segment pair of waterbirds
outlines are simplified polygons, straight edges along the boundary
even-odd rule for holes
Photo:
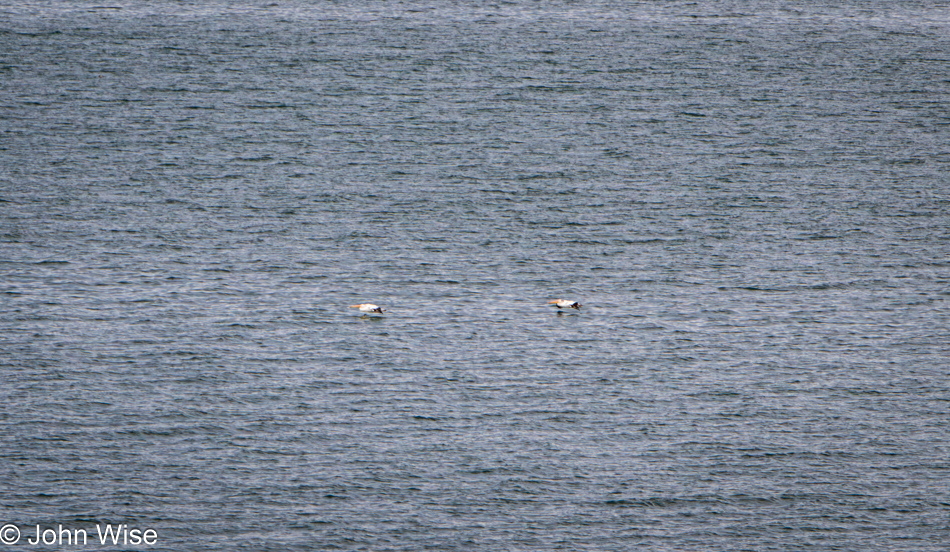
[[[571,308],[579,310],[582,305],[577,301],[561,299],[557,299],[548,301],[548,304],[554,305],[558,310]],[[383,314],[385,310],[373,303],[361,303],[363,304],[351,305],[350,308],[357,308],[362,312],[368,314]]]

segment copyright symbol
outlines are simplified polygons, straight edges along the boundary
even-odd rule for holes
[[[7,545],[12,545],[18,542],[21,536],[18,528],[12,524],[7,524],[0,528],[0,542]]]

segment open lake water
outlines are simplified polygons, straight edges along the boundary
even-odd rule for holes
[[[23,533],[12,549],[491,551],[584,550],[761,550],[947,551],[950,536],[950,8],[946,2],[825,1],[355,2],[102,2],[31,0],[0,5],[0,521]],[[156,532],[152,545],[100,544],[95,530],[106,523]],[[89,543],[28,544],[37,527],[89,531]],[[347,306],[365,301],[388,309],[383,317],[365,317]],[[547,300],[578,299],[584,307],[560,314]]]

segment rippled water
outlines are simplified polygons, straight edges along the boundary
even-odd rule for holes
[[[344,4],[31,2],[0,8],[0,518],[31,536],[35,526],[90,530],[108,523],[156,530],[155,550],[944,550],[949,539],[950,259],[950,12],[939,2],[615,2],[389,3],[376,0]],[[384,317],[363,317],[347,305],[371,300],[388,310]],[[582,310],[559,314],[546,302],[559,297],[580,300]]]

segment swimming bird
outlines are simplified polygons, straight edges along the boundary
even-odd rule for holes
[[[358,308],[361,312],[368,313],[373,313],[373,312],[381,314],[383,313],[383,309],[375,304],[369,303],[362,303],[364,304],[351,305],[350,308]]]
[[[561,299],[557,299],[548,302],[548,304],[554,304],[558,309],[565,308],[573,308],[579,310],[582,305],[576,301],[572,301]]]

